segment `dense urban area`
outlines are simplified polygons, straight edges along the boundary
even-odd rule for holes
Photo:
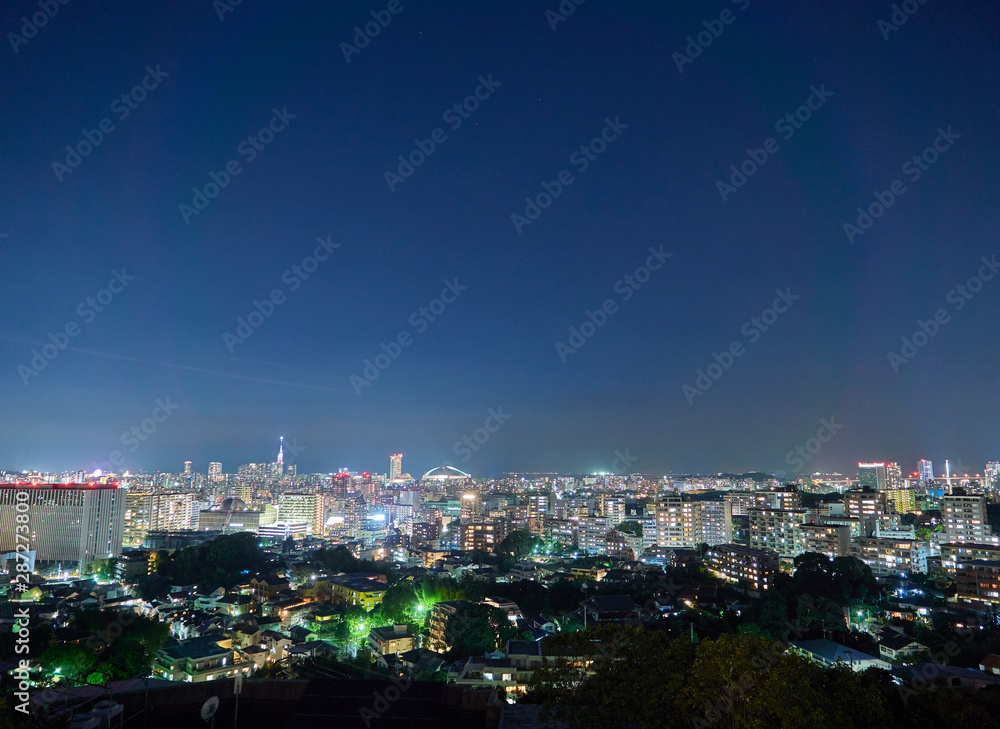
[[[415,478],[402,471],[402,455],[391,457],[389,473],[298,474],[281,449],[275,463],[248,464],[227,475],[219,463],[171,474],[6,474],[0,493],[0,544],[7,573],[0,609],[4,726],[113,726],[146,722],[153,707],[165,726],[198,726],[206,699],[213,722],[245,706],[240,725],[252,726],[301,709],[312,685],[338,686],[344,697],[322,710],[347,726],[387,726],[421,707],[467,726],[671,727],[675,726],[886,726],[989,725],[1000,708],[1000,538],[988,526],[998,504],[1000,463],[989,463],[983,475],[934,475],[930,461],[906,477],[894,463],[861,463],[856,477],[824,474],[790,480],[761,473],[690,476],[512,474],[500,479],[478,479],[447,465]]]

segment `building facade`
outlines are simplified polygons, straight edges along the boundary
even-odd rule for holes
[[[763,591],[772,586],[779,569],[779,556],[777,552],[767,549],[759,549],[733,544],[723,544],[710,547],[705,552],[705,564],[707,568],[721,578],[734,582],[747,589],[755,591]]]
[[[128,489],[115,484],[0,484],[0,551],[14,551],[19,541],[23,543],[26,535],[38,561],[74,562],[84,566],[98,559],[117,558],[121,553],[124,536],[124,518]],[[28,527],[28,535],[21,530],[19,539],[17,517],[23,514],[28,518],[19,525]],[[17,507],[27,503],[27,510]]]

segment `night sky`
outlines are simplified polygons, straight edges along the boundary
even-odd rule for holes
[[[628,448],[628,470],[649,473],[792,469],[786,456],[833,419],[835,432],[801,469],[855,472],[858,460],[897,460],[910,472],[919,458],[959,460],[970,473],[998,456],[1000,279],[981,259],[999,261],[1000,13],[992,3],[904,2],[915,14],[893,27],[891,3],[749,2],[585,2],[561,20],[558,2],[265,2],[67,2],[49,19],[36,1],[11,0],[0,11],[0,157],[4,169],[0,216],[0,371],[3,381],[0,468],[91,469],[121,450],[123,469],[171,470],[274,460],[279,436],[297,444],[299,471],[386,470],[395,451],[414,476],[446,460],[478,476],[516,470],[619,470]],[[389,21],[376,37],[353,39],[373,14]],[[36,15],[45,26],[23,28],[22,16]]]

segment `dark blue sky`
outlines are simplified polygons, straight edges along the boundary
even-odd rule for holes
[[[824,417],[842,425],[805,468],[853,470],[859,460],[961,459],[969,471],[1000,455],[997,318],[1000,281],[986,281],[971,299],[954,292],[1000,251],[998,204],[1000,14],[992,4],[928,2],[885,40],[877,22],[891,16],[890,3],[798,3],[780,10],[757,3],[584,3],[553,32],[546,15],[558,2],[410,2],[347,64],[342,47],[386,2],[280,3],[246,0],[220,19],[210,0],[169,3],[73,0],[23,43],[11,38],[0,51],[1,271],[0,370],[4,378],[0,467],[89,469],[120,449],[125,468],[178,470],[273,459],[279,434],[299,443],[301,470],[387,470],[389,453],[404,452],[404,468],[415,475],[445,460],[479,475],[511,470],[610,470],[617,450],[638,457],[630,469],[650,473],[790,468],[785,455],[815,436]],[[250,338],[229,347],[223,337],[277,288],[279,304]],[[392,191],[384,175],[440,127],[434,152]],[[511,221],[565,169],[573,180],[529,226]],[[895,179],[906,188],[862,236],[844,233]],[[180,210],[232,159],[240,170],[197,216]],[[609,298],[613,312],[576,353],[555,348]],[[724,201],[718,185],[771,137],[769,158]],[[350,382],[402,331],[411,341],[373,382]],[[115,127],[69,172],[52,169],[77,145],[106,118]],[[901,364],[887,355],[944,308],[938,331]],[[75,334],[36,375],[25,373],[36,350],[69,324]],[[696,395],[684,392],[734,341],[741,355]],[[36,2],[15,0],[0,10],[3,33],[21,33],[22,17],[40,11]],[[638,290],[619,282],[647,262],[650,247],[672,254]],[[327,237],[338,247],[304,281],[289,273]],[[154,415],[157,397],[177,406],[144,441],[121,435]],[[677,56],[707,23],[721,33],[679,72]],[[749,322],[772,305],[778,289],[799,297],[763,332]],[[99,313],[86,303],[123,270],[134,279]],[[455,280],[464,289],[425,330],[421,313]],[[443,114],[478,90],[483,98],[457,129]],[[484,438],[491,408],[510,416],[476,449],[460,447],[463,436]],[[902,166],[937,141],[939,151],[915,181]],[[798,128],[776,122],[811,101]],[[144,99],[112,103],[145,81]],[[603,131],[611,141],[582,152]]]

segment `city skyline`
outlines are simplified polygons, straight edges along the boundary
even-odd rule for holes
[[[713,477],[764,474],[791,482],[812,475],[851,477],[857,476],[862,487],[882,490],[895,479],[913,480],[922,484],[930,481],[942,483],[961,478],[993,478],[1000,469],[1000,461],[987,460],[980,471],[959,459],[956,463],[944,458],[945,467],[935,476],[931,459],[919,459],[914,469],[910,470],[896,462],[888,461],[876,463],[857,462],[856,467],[838,470],[785,471],[781,469],[748,469],[740,471],[673,471],[659,472],[628,468],[637,458],[627,453],[618,452],[610,470],[594,470],[572,469],[562,471],[546,470],[507,469],[497,473],[470,473],[470,477],[477,480],[501,478],[515,474],[551,474],[560,476],[659,477]],[[190,460],[184,460],[180,471],[167,468],[107,469],[96,463],[87,468],[48,469],[42,468],[18,469],[0,469],[8,473],[35,473],[56,475],[68,473],[105,476],[109,474],[137,474],[149,475],[159,473],[187,475],[206,475],[209,481],[228,475],[238,475],[239,470],[249,466],[262,466],[283,470],[285,465],[283,453],[284,436],[279,438],[279,454],[275,461],[240,460],[235,470],[226,471],[223,462],[209,461],[202,470]],[[414,476],[404,471],[402,464],[403,453],[390,454],[385,472],[373,467],[341,465],[331,469],[300,469],[294,459],[305,449],[292,440],[292,458],[287,466],[299,475],[334,475],[341,473],[381,475],[390,480],[421,481],[423,475]],[[454,467],[454,462],[447,461],[416,470],[421,475],[445,466]],[[876,469],[880,470],[881,477],[865,475]]]

